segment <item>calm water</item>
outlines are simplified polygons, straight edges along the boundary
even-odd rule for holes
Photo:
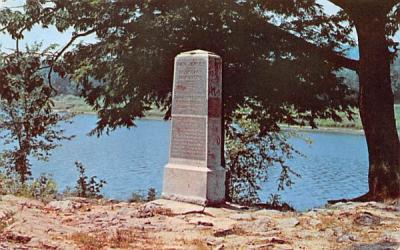
[[[294,182],[293,188],[280,192],[282,198],[299,210],[303,210],[324,205],[329,200],[348,198],[354,198],[367,192],[368,190],[368,156],[366,143],[364,135],[359,135],[332,133],[303,133],[303,135],[312,140],[313,144],[307,145],[303,140],[297,139],[291,139],[292,144],[305,155],[305,158],[300,156],[288,161],[288,165],[293,167],[294,170],[301,175],[301,178],[293,178]],[[268,182],[263,187],[263,191],[261,197],[268,200],[270,191],[276,190],[277,185],[274,181],[279,172],[275,170],[271,176],[272,183]]]
[[[51,173],[62,191],[67,186],[74,186],[78,175],[74,163],[77,159],[86,165],[88,176],[95,175],[109,182],[104,189],[105,196],[115,199],[126,199],[130,197],[133,191],[146,190],[150,187],[155,187],[159,192],[162,187],[163,168],[168,159],[169,135],[170,122],[150,120],[137,121],[137,128],[127,129],[120,129],[99,138],[85,136],[95,125],[97,117],[88,115],[82,115],[75,118],[75,122],[67,127],[67,134],[73,134],[78,136],[71,141],[64,142],[63,146],[55,149],[49,162],[35,162],[33,169],[34,177],[42,173]],[[326,200],[357,196],[367,191],[367,151],[364,136],[341,134],[315,133],[305,133],[305,136],[313,141],[312,145],[306,144],[303,140],[294,138],[291,140],[295,147],[305,154],[306,158],[300,156],[290,160],[290,164],[303,178],[294,178],[295,184],[292,189],[288,189],[280,193],[282,198],[296,208],[301,210],[324,205]],[[261,195],[265,202],[271,193],[276,193],[276,176],[279,171],[273,170],[271,174],[271,182],[264,185]]]

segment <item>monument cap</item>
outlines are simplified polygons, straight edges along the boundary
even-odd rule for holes
[[[183,52],[177,55],[179,56],[198,55],[207,55],[218,56],[215,53],[207,51],[205,50],[198,49],[194,50]]]

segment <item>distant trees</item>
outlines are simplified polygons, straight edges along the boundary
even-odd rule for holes
[[[77,88],[76,84],[71,81],[71,79],[65,77],[61,77],[57,74],[55,72],[52,76],[52,85],[58,95],[79,95],[79,91]]]
[[[398,58],[397,57],[393,65],[392,66],[392,72],[391,76],[392,82],[392,87],[394,95],[394,98],[396,103],[400,103],[400,59]]]
[[[396,57],[396,58],[391,65],[391,76],[393,95],[394,93],[394,99],[396,103],[400,103],[400,59]],[[358,77],[357,73],[351,70],[344,69],[338,72],[338,77],[343,77],[344,79],[344,83],[348,86],[355,90],[357,95],[358,95],[359,88],[359,84]]]
[[[46,58],[50,55],[50,50],[39,51],[39,46],[34,46],[23,51],[17,50],[11,54],[0,53],[0,80],[1,84],[0,99],[0,138],[4,145],[4,149],[1,155],[2,166],[10,173],[17,174],[21,183],[24,184],[31,175],[30,164],[31,156],[41,160],[47,160],[51,150],[57,146],[58,141],[72,138],[63,135],[64,131],[56,126],[59,122],[68,120],[68,116],[54,113],[52,109],[52,102],[50,98],[53,92],[52,88],[45,81],[42,70],[46,67]]]

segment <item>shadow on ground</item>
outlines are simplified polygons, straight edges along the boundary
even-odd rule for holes
[[[365,244],[361,244],[355,245],[353,249],[356,250],[383,250],[381,249],[388,250],[396,250],[400,249],[400,243],[392,242],[379,242],[381,243]]]

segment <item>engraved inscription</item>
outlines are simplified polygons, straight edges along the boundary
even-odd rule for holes
[[[207,58],[183,57],[178,57],[175,66],[175,77],[174,88],[173,105],[172,114],[206,115],[207,113],[206,79],[207,75]]]
[[[194,160],[201,160],[205,161],[206,153],[206,117],[182,117],[174,116],[172,122],[172,132],[170,156],[172,158],[178,158]]]

